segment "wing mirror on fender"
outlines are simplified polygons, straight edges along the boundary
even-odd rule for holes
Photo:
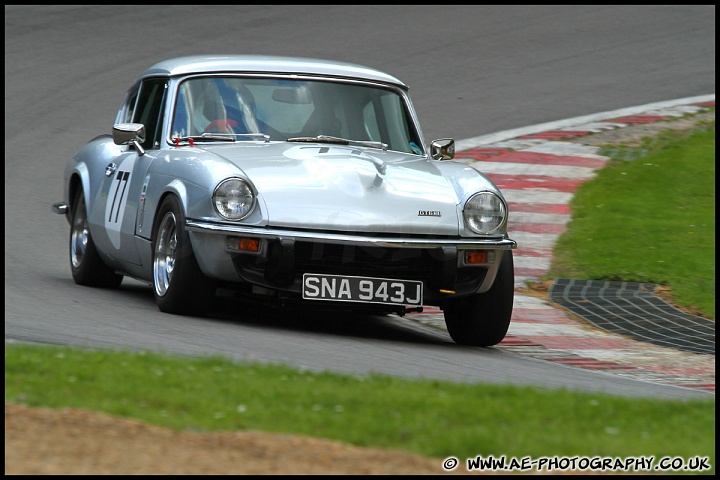
[[[455,152],[455,143],[454,139],[450,138],[445,138],[431,141],[431,155],[433,159],[440,160],[449,160],[454,158]]]
[[[113,140],[116,145],[123,145],[134,144],[139,156],[143,156],[145,152],[141,145],[145,140],[146,134],[144,125],[137,123],[126,123],[122,124],[115,124],[113,127]]]

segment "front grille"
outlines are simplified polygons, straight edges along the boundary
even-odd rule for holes
[[[295,270],[296,274],[310,273],[363,276],[386,278],[398,278],[428,281],[432,278],[437,260],[433,259],[432,250],[405,248],[366,247],[306,242],[295,242]]]

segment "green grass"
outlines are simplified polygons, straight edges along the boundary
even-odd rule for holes
[[[581,185],[571,201],[572,219],[566,232],[558,239],[553,254],[553,263],[547,277],[655,283],[670,287],[674,303],[680,306],[692,308],[710,318],[715,319],[715,131],[713,127],[682,138],[669,132],[636,148],[614,148],[607,151],[615,157],[608,166],[599,171],[596,178]]]
[[[678,401],[628,398],[534,388],[462,384],[440,381],[417,381],[378,375],[358,376],[310,372],[282,366],[245,363],[240,365],[223,358],[175,358],[158,354],[10,344],[5,348],[5,399],[10,402],[38,406],[83,408],[133,418],[179,430],[206,431],[256,430],[302,434],[348,442],[356,445],[413,451],[427,456],[473,458],[479,455],[500,457],[583,456],[622,457],[635,456],[708,457],[714,472],[715,446],[715,399]]]

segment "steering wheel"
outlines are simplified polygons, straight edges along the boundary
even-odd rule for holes
[[[237,122],[231,119],[220,119],[212,121],[204,130],[204,133],[235,133],[232,127],[237,127]]]

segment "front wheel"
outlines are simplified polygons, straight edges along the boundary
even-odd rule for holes
[[[505,336],[509,327],[513,308],[514,294],[514,265],[512,251],[508,250],[503,254],[501,263],[492,287],[486,292],[450,302],[443,307],[446,326],[451,337],[458,344],[478,346],[491,346],[500,343]]]
[[[93,241],[89,228],[86,204],[83,191],[79,190],[76,195],[71,215],[71,226],[69,242],[71,272],[75,283],[86,286],[108,288],[116,288],[121,284],[123,276],[116,273],[106,264],[102,260]]]
[[[215,292],[215,283],[203,274],[198,264],[187,232],[184,227],[185,221],[182,208],[175,196],[167,196],[158,211],[153,238],[153,283],[155,300],[160,310],[167,313],[180,314],[199,314],[209,307]]]

